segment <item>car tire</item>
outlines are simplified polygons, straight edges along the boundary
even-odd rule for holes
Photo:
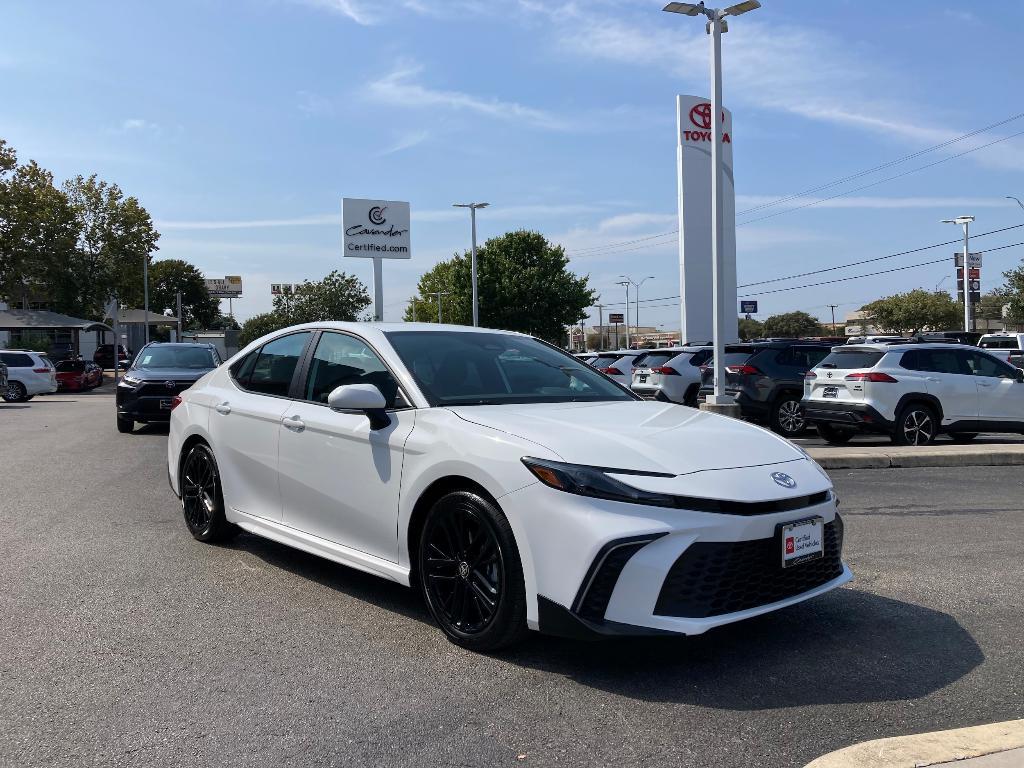
[[[117,431],[121,434],[133,432],[135,424],[133,420],[117,416],[116,419]]]
[[[806,429],[806,422],[803,415],[803,410],[800,396],[795,394],[786,394],[779,397],[772,406],[770,416],[770,425],[772,430],[786,438],[798,436]]]
[[[9,381],[7,387],[2,393],[2,397],[5,402],[12,403],[24,402],[28,400],[27,391],[25,387],[21,382],[15,381]]]
[[[238,527],[227,521],[218,466],[212,450],[205,443],[196,443],[187,453],[181,467],[179,482],[184,519],[188,530],[196,540],[206,543],[215,543],[228,540],[239,532]]]
[[[821,438],[831,445],[845,445],[855,436],[856,431],[852,429],[846,429],[828,424],[821,423],[816,425],[817,432]]]
[[[900,409],[896,419],[895,430],[892,436],[892,440],[896,445],[913,446],[922,446],[931,443],[938,432],[938,420],[933,408],[921,402],[912,402]]]
[[[697,398],[699,390],[699,385],[694,384],[689,386],[685,393],[683,400],[683,404],[689,407],[695,408],[698,407],[698,403]]]
[[[949,435],[954,443],[968,443],[977,438],[979,433],[961,432],[954,432]]]
[[[526,634],[526,594],[520,557],[510,525],[502,512],[491,501],[473,491],[453,491],[437,500],[427,514],[418,541],[417,575],[422,595],[433,618],[451,642],[470,650],[482,652],[494,651],[514,644]]]

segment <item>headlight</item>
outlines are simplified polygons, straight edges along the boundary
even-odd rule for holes
[[[610,476],[610,474],[619,474],[652,477],[674,477],[674,474],[595,467],[557,462],[526,457],[521,460],[532,474],[545,485],[565,492],[583,496],[594,497],[630,503],[670,507],[676,506],[672,496],[642,490],[628,485]]]
[[[142,380],[127,374],[122,377],[121,382],[126,385],[134,387],[142,383]]]

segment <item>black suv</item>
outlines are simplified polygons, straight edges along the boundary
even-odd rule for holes
[[[803,395],[804,375],[828,355],[835,343],[809,340],[783,340],[745,345],[730,345],[726,347],[726,393],[734,397],[745,419],[768,424],[772,430],[786,437],[795,437],[806,429],[801,400]],[[702,385],[699,397],[708,395],[713,388],[711,367],[702,372]]]
[[[219,366],[221,362],[218,352],[212,344],[188,343],[150,343],[143,347],[118,385],[116,395],[116,419],[118,431],[123,433],[132,432],[135,423],[169,422],[173,399],[181,392],[187,389],[205,374]]]
[[[95,351],[93,357],[93,361],[103,369],[114,369],[114,345],[110,344],[101,344]],[[123,345],[119,345],[119,351],[118,355],[120,368],[128,368],[134,353]]]

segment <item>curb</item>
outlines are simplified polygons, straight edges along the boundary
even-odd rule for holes
[[[994,754],[1024,747],[1024,719],[952,730],[875,740],[853,745],[813,760],[804,768],[920,768]]]
[[[824,469],[861,469],[982,466],[1024,466],[1024,446],[1012,449],[984,450],[958,450],[946,452],[891,452],[887,451],[869,452],[865,451],[836,453],[828,451],[820,451],[813,448],[806,449],[810,456]]]

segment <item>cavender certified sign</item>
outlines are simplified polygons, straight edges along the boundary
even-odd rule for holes
[[[409,202],[343,198],[343,209],[344,257],[411,259],[410,218]]]

